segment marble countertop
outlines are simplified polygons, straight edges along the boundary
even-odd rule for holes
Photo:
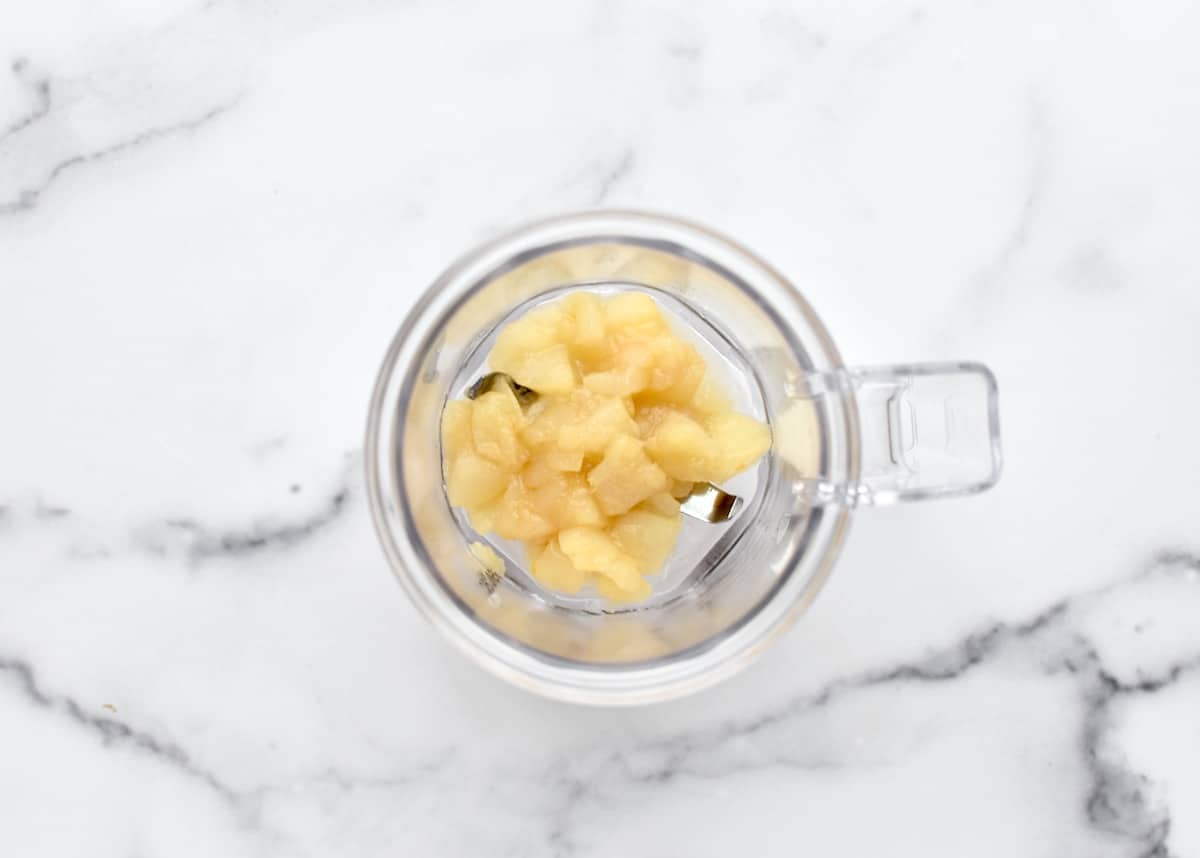
[[[53,2],[0,11],[0,728],[0,854],[34,856],[714,856],[735,855],[1200,856],[1200,532],[1197,382],[1200,378],[1200,6],[1189,2],[901,3],[536,3],[225,0]],[[739,237],[799,283],[853,363],[969,358],[989,363],[999,379],[1007,472],[996,490],[974,499],[860,511],[837,571],[809,614],[755,666],[719,688],[670,704],[611,712],[550,703],[506,686],[465,661],[421,621],[389,573],[366,515],[360,449],[368,392],[387,341],[419,292],[460,250],[530,217],[596,206],[634,206],[683,214]]]

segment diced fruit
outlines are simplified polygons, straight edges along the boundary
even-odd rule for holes
[[[652,574],[661,568],[673,549],[680,530],[680,523],[677,508],[673,518],[664,516],[642,509],[635,509],[618,518],[612,526],[611,533],[617,544],[637,562],[641,575]]]
[[[650,341],[651,352],[650,375],[648,387],[651,391],[656,392],[667,390],[677,382],[689,363],[688,347],[683,343],[668,336]]]
[[[597,296],[586,292],[576,292],[563,301],[564,310],[574,320],[573,333],[569,346],[574,357],[587,363],[598,363],[607,360],[611,354],[611,347],[606,326],[603,306]]]
[[[666,327],[658,306],[649,295],[639,292],[625,292],[613,296],[604,307],[605,319],[610,331],[626,333],[638,329],[650,332],[661,330]]]
[[[664,470],[673,480],[697,482],[713,479],[713,461],[717,451],[714,441],[701,424],[681,413],[671,412],[665,416],[647,440],[645,447],[650,458]]]
[[[519,434],[526,420],[512,391],[505,388],[491,391],[480,396],[474,402],[471,418],[471,423],[474,447],[478,454],[511,472],[518,470],[528,458],[528,454],[520,440]]]
[[[648,378],[650,372],[654,370],[655,352],[650,341],[641,338],[635,339],[622,338],[615,356],[614,361],[618,366],[642,370]]]
[[[747,416],[733,412],[711,416],[707,421],[709,431],[714,438],[716,449],[713,481],[722,481],[743,470],[761,457],[770,448],[770,434],[766,426]]]
[[[581,450],[567,450],[557,447],[552,447],[539,452],[539,459],[549,467],[561,472],[578,472],[582,467],[584,455]]]
[[[634,437],[637,433],[637,424],[629,415],[620,399],[593,396],[582,402],[575,420],[560,429],[558,437],[559,445],[565,449],[582,450],[585,454],[603,452],[614,437]]]
[[[707,368],[700,354],[689,344],[673,342],[662,347],[656,358],[656,371],[648,378],[647,389],[638,396],[639,404],[650,406],[663,403],[675,406],[686,406],[696,393],[705,376]]]
[[[501,330],[489,358],[492,368],[518,378],[512,368],[521,363],[527,356],[567,341],[573,327],[573,321],[557,306],[542,307],[507,325]]]
[[[639,579],[632,588],[623,589],[612,580],[602,575],[594,575],[593,580],[599,593],[612,602],[627,603],[642,601],[651,595],[652,589],[649,583],[644,579]]]
[[[473,529],[480,533],[489,533],[495,531],[495,522],[503,495],[501,494],[491,501],[480,505],[467,508],[468,518]]]
[[[587,483],[581,475],[556,473],[553,478],[530,490],[530,497],[533,505],[540,515],[554,523],[559,529],[577,526],[603,526],[606,521],[590,491]]]
[[[637,435],[637,425],[629,415],[620,399],[600,396],[586,390],[578,390],[569,397],[560,399],[545,408],[522,433],[528,445],[539,449],[552,446],[558,449],[586,454],[602,452],[616,434]]]
[[[680,502],[669,493],[664,492],[652,496],[644,501],[639,507],[661,516],[677,519],[680,511]]]
[[[675,499],[683,499],[689,496],[695,488],[695,483],[691,481],[684,481],[674,480],[670,492],[671,496]]]
[[[554,589],[571,594],[578,592],[587,582],[589,576],[575,567],[570,560],[562,551],[557,541],[553,539],[543,547],[533,546],[528,549],[531,560],[531,571],[541,582]]]
[[[725,412],[732,410],[732,406],[727,396],[708,378],[702,380],[688,404],[691,411],[701,416],[707,416]]]
[[[525,466],[521,473],[521,478],[525,486],[531,489],[539,487],[558,480],[560,471],[551,467],[544,459],[539,457]]]
[[[492,361],[492,365],[499,371],[507,373],[518,383],[535,391],[540,395],[559,395],[568,393],[578,386],[577,374],[566,345],[559,343],[534,352],[529,352],[502,364]]]
[[[668,416],[678,412],[669,406],[665,405],[642,405],[636,409],[636,420],[640,437],[646,439],[650,437],[659,424]]]
[[[643,292],[626,292],[604,299],[580,290],[504,326],[489,357],[491,371],[504,372],[537,394],[520,400],[502,385],[474,399],[447,403],[440,423],[448,499],[464,510],[476,531],[526,543],[530,572],[549,588],[573,593],[589,583],[611,601],[637,601],[651,593],[645,578],[661,569],[676,544],[680,528],[680,501],[698,484],[720,482],[751,465],[771,444],[770,432],[761,423],[733,412],[730,402],[708,378],[705,361],[694,346],[677,336],[654,300]],[[489,569],[493,555],[478,554]]]
[[[470,402],[465,400],[453,400],[446,403],[442,421],[443,456],[448,460],[452,460],[473,445],[471,425],[472,406]]]
[[[517,479],[508,485],[498,505],[493,525],[494,532],[502,538],[526,541],[547,539],[554,534],[555,530],[553,523],[539,513],[528,493]]]
[[[451,503],[457,506],[478,507],[492,500],[505,491],[509,481],[509,474],[492,462],[472,453],[464,453],[452,462],[447,482],[447,492]]]
[[[587,527],[577,527],[561,531],[558,535],[558,541],[563,553],[578,570],[591,572],[609,579],[621,590],[632,590],[638,588],[642,581],[636,560],[628,554],[607,534],[597,528]]]
[[[670,483],[666,474],[646,456],[641,442],[629,436],[622,435],[615,438],[606,449],[602,461],[588,473],[588,479],[600,508],[606,515],[617,515],[623,513],[650,496],[666,490]]]
[[[645,367],[635,366],[624,366],[600,372],[591,373],[583,377],[583,385],[591,391],[605,396],[624,397],[638,393],[646,388],[649,374]]]

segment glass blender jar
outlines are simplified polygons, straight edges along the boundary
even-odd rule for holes
[[[388,348],[371,400],[365,449],[367,487],[374,524],[393,571],[421,613],[452,642],[484,667],[517,685],[553,698],[591,704],[632,704],[666,699],[707,687],[748,664],[809,606],[833,568],[856,506],[976,493],[994,485],[1000,472],[996,382],[985,366],[965,362],[848,369],[813,309],[782,275],[745,248],[718,233],[678,219],[636,212],[602,211],[561,216],[522,227],[462,256],[421,297]],[[445,497],[440,426],[443,407],[480,377],[498,328],[531,309],[572,289],[648,291],[695,343],[738,409],[768,424],[773,445],[757,466],[721,487],[743,499],[735,516],[725,523],[686,522],[676,549],[646,602],[617,606],[587,595],[567,596],[544,589],[523,569],[523,554],[492,540],[507,569],[502,579],[485,571],[470,545],[483,540]]]

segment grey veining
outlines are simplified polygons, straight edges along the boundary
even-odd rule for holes
[[[127,138],[97,149],[72,155],[52,165],[46,174],[19,190],[14,197],[0,203],[0,215],[13,214],[33,209],[49,189],[65,172],[100,161],[158,140],[192,132],[234,108],[237,101],[212,107],[192,119],[147,129]]]
[[[1200,564],[1194,493],[1200,261],[1194,250],[1200,183],[1196,4],[792,4],[755,0],[736,12],[701,4],[380,4],[370,2],[89,4],[86,11],[52,2],[0,11],[0,221],[0,387],[5,393],[0,461],[0,854],[107,858],[443,855],[596,856],[863,854],[1200,858],[1195,713],[1200,705]],[[527,219],[589,205],[673,212],[730,234],[784,272],[824,318],[847,364],[968,358],[989,363],[1000,381],[1007,472],[997,491],[962,503],[859,510],[838,566],[814,608],[753,667],[717,689],[667,705],[615,712],[569,708],[530,697],[478,671],[444,645],[395,584],[370,530],[357,452],[377,363],[416,297],[458,253]]]
[[[23,659],[0,655],[0,673],[10,678],[10,683],[24,699],[33,705],[66,718],[74,725],[95,735],[105,747],[130,749],[147,754],[189,778],[197,780],[232,804],[238,801],[237,793],[213,774],[194,763],[185,750],[176,743],[142,729],[135,728],[113,714],[101,714],[86,707],[70,696],[45,690],[40,684],[33,666]]]

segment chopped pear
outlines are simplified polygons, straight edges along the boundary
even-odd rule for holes
[[[600,508],[606,515],[616,515],[626,512],[638,503],[653,495],[666,490],[671,485],[667,474],[647,457],[641,442],[629,436],[616,436],[606,449],[602,461],[588,473],[588,479]]]

